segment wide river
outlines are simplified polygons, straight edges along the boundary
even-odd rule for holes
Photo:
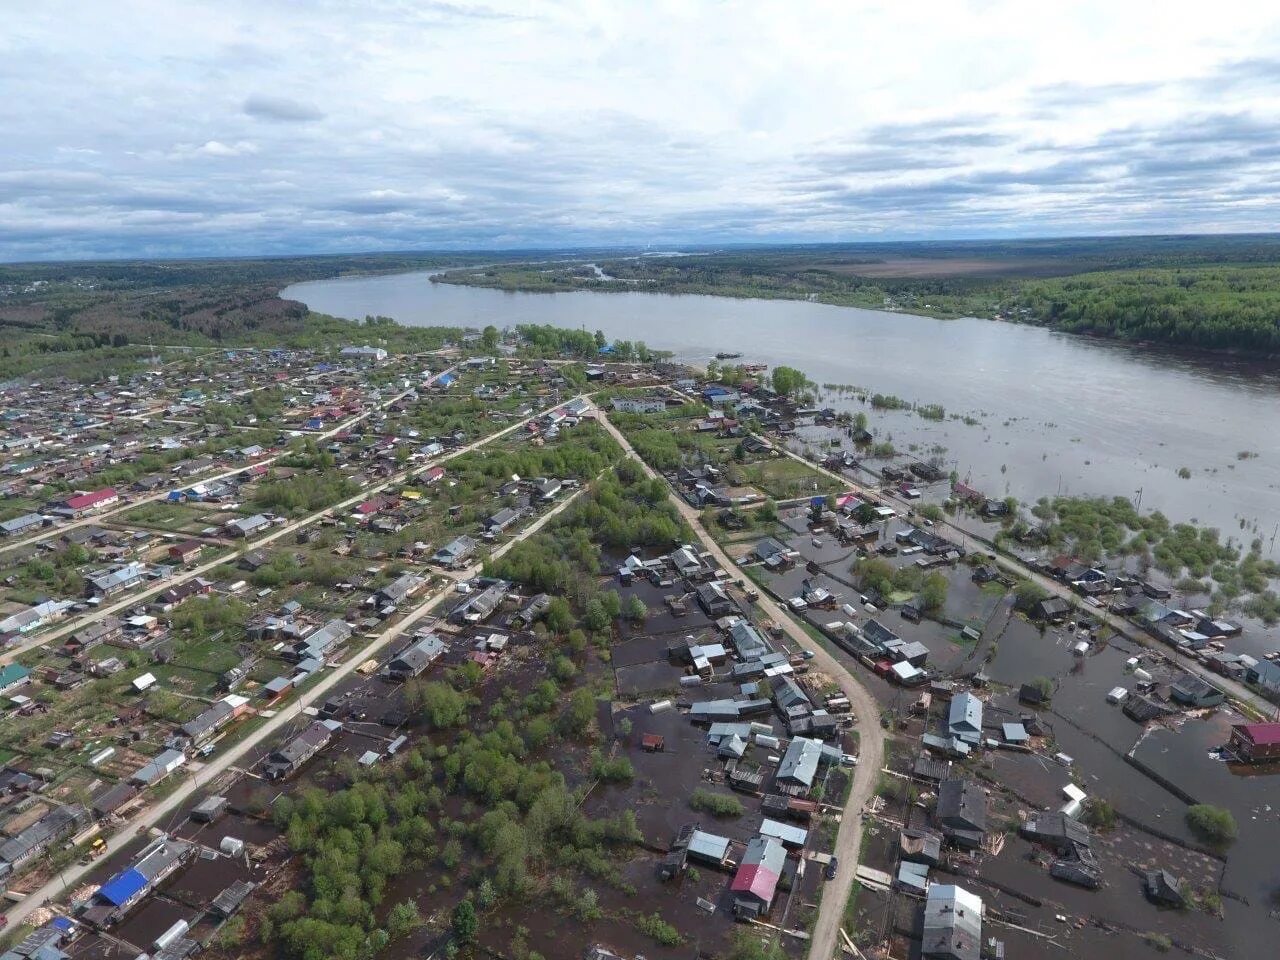
[[[293,285],[281,293],[317,311],[341,317],[390,316],[404,324],[484,327],[536,323],[595,331],[673,351],[679,359],[705,364],[717,351],[742,352],[744,360],[795,366],[819,384],[848,384],[947,409],[947,421],[928,421],[910,412],[871,414],[872,430],[921,455],[942,446],[947,464],[989,495],[1030,500],[1057,492],[1139,498],[1142,510],[1161,509],[1173,520],[1198,520],[1238,539],[1260,535],[1269,549],[1280,515],[1280,364],[1176,354],[1151,347],[1096,340],[1031,327],[977,319],[948,320],[794,301],[663,295],[640,292],[519,294],[430,282],[428,272],[347,278]],[[849,396],[825,395],[832,406],[858,405]],[[951,418],[951,414],[969,415],[977,424]]]

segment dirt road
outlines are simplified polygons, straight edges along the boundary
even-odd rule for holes
[[[466,569],[450,574],[448,583],[422,600],[404,617],[382,631],[361,649],[347,658],[246,738],[236,743],[192,773],[179,788],[159,802],[144,809],[120,827],[106,842],[107,854],[117,853],[142,832],[156,825],[194,797],[197,792],[248,755],[253,749],[296,719],[304,708],[318,700],[386,645],[424,619],[432,608],[452,592],[457,580],[470,579],[480,573],[483,564],[477,563]],[[97,860],[92,860],[87,864],[73,864],[7,911],[10,924],[16,926],[45,901],[54,899],[76,886],[87,873],[97,867]],[[517,543],[537,532],[564,510],[586,489],[585,484],[491,554],[493,558],[500,557]],[[476,445],[491,442],[502,434],[494,434]]]
[[[772,598],[762,593],[757,605],[765,616],[781,626],[798,646],[813,653],[811,664],[832,678],[850,702],[860,740],[859,764],[854,768],[853,784],[842,817],[833,852],[840,862],[835,879],[825,883],[818,917],[813,930],[808,960],[829,960],[837,955],[839,931],[845,906],[851,892],[861,846],[863,828],[861,812],[874,793],[884,758],[884,733],[879,723],[880,708],[872,695],[858,681],[846,666],[819,644]],[[726,572],[735,578],[746,579],[740,567],[715,541],[702,525],[700,513],[671,490],[669,497],[707,549]],[[600,411],[600,421],[628,454],[640,463],[649,476],[661,479],[635,452],[624,436]]]

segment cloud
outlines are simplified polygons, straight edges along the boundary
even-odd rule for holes
[[[729,18],[719,3],[439,2],[308,0],[279,4],[232,0],[136,31],[151,0],[122,0],[109,11],[87,0],[0,14],[0,76],[22,82],[27,96],[0,100],[0,258],[233,254],[446,247],[666,244],[1074,233],[1273,229],[1279,219],[1280,152],[1273,133],[1280,121],[1280,11],[1222,0],[1211,18],[1189,0],[1175,0],[1156,22],[1139,6],[1092,0],[1066,5],[1032,5],[1010,0],[929,0],[853,11],[840,4],[743,5]]]
[[[241,140],[230,144],[215,140],[209,140],[198,147],[193,148],[190,152],[199,155],[224,158],[231,157],[239,157],[258,153],[258,147],[254,143]]]
[[[325,118],[324,112],[313,106],[302,102],[281,97],[253,96],[245,100],[242,109],[246,115],[262,120],[288,123],[317,121]]]

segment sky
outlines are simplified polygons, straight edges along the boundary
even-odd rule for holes
[[[0,3],[0,260],[243,255],[386,250],[851,241],[1108,234],[1273,231],[1280,227],[1280,6],[1271,2],[1006,2],[1002,0],[775,2],[360,0],[217,0],[42,0]]]

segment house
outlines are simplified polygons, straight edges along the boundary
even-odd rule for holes
[[[270,780],[281,780],[291,775],[299,769],[312,757],[330,743],[336,730],[341,729],[341,724],[332,720],[317,720],[279,749],[269,754],[264,765],[264,775]]]
[[[788,676],[777,676],[772,679],[772,696],[779,712],[784,719],[790,720],[794,718],[806,716],[814,711],[812,703],[796,681]]]
[[[350,638],[352,631],[350,625],[342,619],[334,618],[294,643],[289,655],[296,663],[310,658],[323,661],[339,646]]]
[[[979,960],[981,952],[983,902],[978,896],[958,886],[934,883],[928,890],[924,908],[921,955],[924,960]]]
[[[538,499],[545,502],[553,499],[561,492],[563,485],[560,480],[553,478],[538,478],[533,483],[533,487]]]
[[[1222,704],[1226,698],[1223,692],[1198,676],[1186,675],[1173,684],[1170,689],[1170,696],[1173,701],[1191,708],[1203,708]]]
[[[251,516],[230,521],[224,525],[224,529],[228,536],[235,538],[247,538],[255,535],[267,529],[272,523],[271,519],[261,514],[256,514]]]
[[[80,493],[55,502],[52,512],[62,516],[76,518],[105,509],[115,504],[119,501],[118,493],[114,488],[109,487],[86,493]]]
[[[1245,671],[1245,679],[1250,683],[1269,693],[1280,693],[1280,665],[1272,661],[1259,660]]]
[[[170,546],[167,552],[169,559],[178,564],[188,564],[199,557],[204,547],[199,540],[189,539],[177,544]]]
[[[1268,762],[1280,758],[1280,722],[1236,724],[1232,725],[1228,748],[1240,761],[1248,763]]]
[[[795,737],[791,741],[779,765],[776,779],[780,782],[808,789],[812,788],[823,752],[822,741],[803,737]]]
[[[245,697],[231,694],[215,702],[200,714],[180,727],[181,733],[195,744],[199,744],[207,740],[234,719],[244,713],[249,701]]]
[[[482,590],[471,595],[451,611],[449,616],[450,620],[459,623],[481,623],[489,619],[506,597],[511,585],[507,581],[497,580],[491,582]]]
[[[389,661],[386,668],[387,675],[394,680],[404,681],[419,676],[436,660],[445,652],[446,648],[442,639],[432,631],[423,636],[417,638]]]
[[[521,511],[511,508],[504,508],[486,519],[483,523],[486,533],[490,535],[499,535],[509,527],[518,521],[521,515]]]
[[[43,515],[36,513],[29,513],[4,521],[0,523],[0,536],[13,536],[33,532],[43,527],[46,519]]]
[[[1185,905],[1186,899],[1180,881],[1166,870],[1160,869],[1147,872],[1144,876],[1144,891],[1149,900],[1156,904],[1180,908]]]
[[[730,640],[738,657],[744,661],[757,660],[772,652],[772,648],[755,626],[745,620],[739,620],[731,627],[729,632]]]
[[[434,563],[450,568],[456,568],[461,566],[476,552],[477,544],[475,540],[468,536],[463,535],[450,542],[435,553],[432,558]]]
[[[0,666],[0,695],[5,695],[26,683],[31,673],[27,668],[15,663]]]
[[[734,606],[723,586],[714,582],[700,585],[696,592],[697,602],[710,619],[714,620],[729,615],[734,612]]]
[[[388,605],[397,606],[410,597],[424,586],[426,582],[425,578],[412,574],[406,573],[373,593],[370,598],[371,605],[381,608]]]
[[[1056,623],[1065,620],[1071,609],[1067,601],[1059,597],[1050,597],[1037,602],[1033,608],[1033,618],[1042,621]]]
[[[610,400],[611,408],[617,412],[643,414],[663,413],[667,407],[664,399],[655,397],[615,397]]]
[[[87,811],[79,805],[74,804],[54,808],[33,824],[0,843],[0,878],[42,853],[56,842],[73,833],[87,818]]]
[[[752,552],[752,557],[770,567],[786,567],[794,564],[795,552],[774,537],[766,537],[757,543]]]
[[[758,836],[751,839],[730,885],[730,890],[734,897],[734,916],[746,919],[757,919],[769,912],[786,863],[786,851],[781,842],[771,838]]]
[[[86,578],[86,595],[92,597],[106,598],[137,586],[142,582],[147,572],[146,566],[139,562],[132,562],[113,569],[99,571],[89,574]]]
[[[940,785],[934,819],[942,829],[945,836],[958,846],[968,849],[975,849],[980,846],[986,830],[986,794],[976,782],[960,778],[944,780]]]
[[[174,749],[167,749],[145,764],[131,775],[130,782],[145,788],[161,781],[171,774],[186,762],[186,757],[181,751]]]
[[[948,722],[948,734],[974,745],[978,744],[981,738],[983,717],[983,702],[971,692],[966,691],[953,697],[949,707]]]

